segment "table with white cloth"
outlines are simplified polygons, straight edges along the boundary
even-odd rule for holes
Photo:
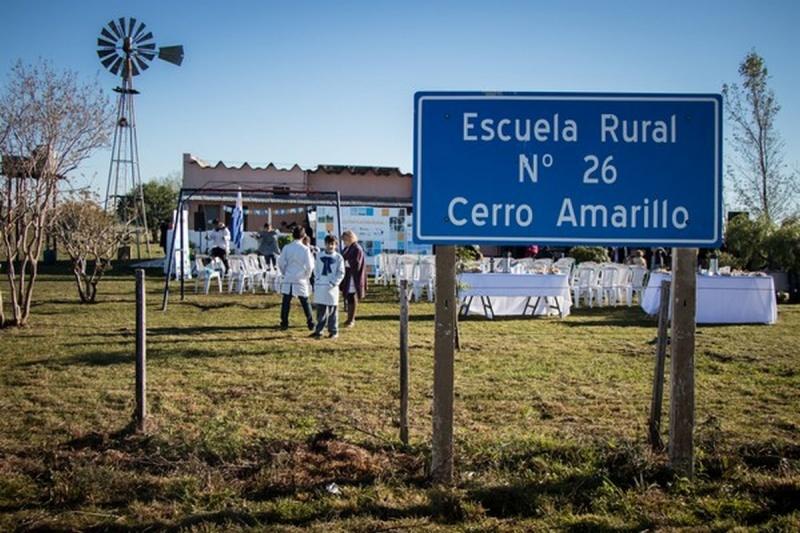
[[[521,274],[499,273],[462,273],[458,278],[460,305],[460,315],[481,314],[491,319],[495,316],[524,315],[544,315],[557,314],[563,318],[569,314],[571,305],[571,296],[568,276],[564,274]]]
[[[696,324],[732,324],[753,323],[772,324],[777,321],[777,306],[773,278],[769,276],[713,276],[697,274],[696,312]],[[657,314],[661,295],[661,281],[671,279],[671,273],[653,272],[643,293],[641,300],[641,306],[645,312],[651,315]]]

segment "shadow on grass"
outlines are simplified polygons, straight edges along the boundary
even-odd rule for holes
[[[77,354],[66,357],[53,357],[22,362],[18,366],[22,368],[40,366],[52,369],[59,369],[75,365],[102,367],[117,365],[133,365],[135,358],[133,340],[128,343],[130,350],[125,352],[116,351],[112,352],[91,351]],[[245,357],[256,357],[265,355],[264,353],[240,352],[219,349],[217,341],[207,340],[194,340],[195,343],[215,345],[211,348],[189,347],[178,350],[174,348],[175,340],[170,340],[159,343],[148,343],[147,359],[151,361],[173,358],[188,359],[205,359]],[[282,339],[284,337],[269,337],[262,340]]]
[[[280,303],[272,303],[249,305],[238,302],[229,301],[223,302],[205,303],[183,301],[181,305],[188,305],[197,308],[204,312],[211,310],[234,308],[239,308],[251,310],[268,310],[280,307]]]
[[[218,326],[214,325],[177,327],[178,326],[147,328],[148,337],[169,336],[191,336],[209,334],[217,334],[229,332],[250,332],[258,330],[263,330],[274,331],[279,330],[279,325],[257,325]]]
[[[642,327],[657,327],[657,321],[655,317],[650,317],[637,307],[611,308],[581,308],[577,309],[573,307],[571,311],[570,320],[565,321],[564,324],[570,327],[597,326]]]
[[[399,321],[399,313],[397,314],[364,315],[358,315],[356,320],[357,322],[366,321]],[[409,315],[409,322],[422,322],[427,321],[432,322],[434,319],[434,315],[430,314],[413,314],[413,310]]]
[[[470,498],[480,503],[490,516],[507,518],[511,516],[526,517],[535,517],[541,514],[541,509],[556,500],[564,504],[568,503],[580,511],[585,511],[590,507],[593,493],[603,484],[603,477],[596,472],[591,474],[576,475],[548,482],[526,483],[519,483],[507,485],[492,485],[479,487],[468,491]]]

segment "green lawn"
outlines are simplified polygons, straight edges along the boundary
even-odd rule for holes
[[[190,291],[182,304],[174,293],[168,313],[160,312],[162,280],[151,272],[148,287],[148,371],[150,427],[145,437],[129,431],[134,402],[134,304],[132,271],[120,268],[100,285],[99,304],[79,306],[71,277],[56,271],[41,278],[30,328],[0,332],[0,530],[150,529],[245,530],[310,528],[322,531],[429,529],[514,530],[560,528],[576,530],[669,528],[678,527],[800,529],[800,306],[780,306],[777,326],[699,327],[697,338],[697,479],[693,482],[672,477],[663,455],[649,453],[645,438],[653,364],[655,322],[636,308],[578,310],[566,319],[467,320],[461,324],[462,351],[456,355],[456,405],[457,487],[446,491],[426,483],[431,421],[433,306],[425,303],[411,305],[411,447],[403,448],[398,439],[398,305],[388,289],[373,287],[355,328],[334,341],[308,339],[299,307],[292,308],[293,329],[278,331],[279,300],[275,295],[197,296]],[[325,489],[332,481],[339,487],[339,495]]]

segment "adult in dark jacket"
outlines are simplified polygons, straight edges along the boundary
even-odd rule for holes
[[[345,246],[342,254],[345,261],[346,273],[343,281],[340,286],[343,293],[347,307],[347,319],[343,327],[351,327],[354,325],[358,303],[358,301],[365,297],[367,287],[365,254],[358,242],[357,236],[353,231],[348,230],[342,233],[342,241]]]

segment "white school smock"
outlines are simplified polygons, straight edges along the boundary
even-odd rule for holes
[[[281,287],[281,294],[291,294],[295,296],[308,297],[310,293],[310,287],[309,280],[314,268],[314,262],[313,257],[309,249],[299,241],[294,241],[284,247],[278,259],[278,266],[282,274]]]
[[[329,255],[327,251],[323,250],[318,255],[315,267],[314,303],[331,306],[338,305],[339,293],[339,286],[345,275],[344,259],[339,253],[335,251]]]

